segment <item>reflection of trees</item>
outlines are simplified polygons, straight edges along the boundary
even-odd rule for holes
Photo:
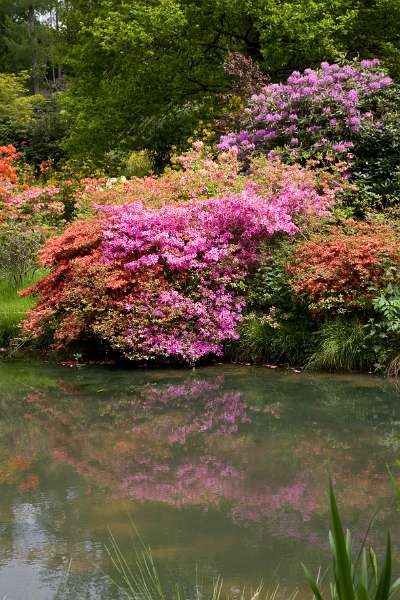
[[[74,568],[82,570],[81,579],[93,582],[92,562],[104,563],[102,543],[106,538],[105,526],[113,524],[121,536],[127,536],[127,519],[121,506],[128,500],[139,519],[138,525],[147,539],[149,533],[147,515],[155,515],[154,529],[164,515],[175,515],[176,523],[187,528],[188,546],[199,543],[198,520],[180,515],[202,515],[209,507],[203,540],[209,551],[214,532],[206,530],[213,522],[221,533],[221,546],[246,536],[246,553],[255,540],[273,556],[277,546],[287,555],[291,546],[313,549],[320,561],[320,546],[326,542],[327,512],[325,487],[328,464],[334,467],[339,495],[346,499],[343,511],[346,522],[361,536],[375,507],[385,503],[389,489],[383,467],[396,453],[380,442],[389,430],[394,439],[400,411],[397,400],[375,380],[356,380],[357,386],[343,378],[315,377],[298,377],[252,370],[236,367],[220,377],[215,370],[191,372],[151,371],[142,374],[129,371],[43,369],[36,382],[31,370],[20,371],[18,383],[13,390],[14,374],[0,388],[0,463],[1,475],[0,564],[16,556],[24,557],[29,544],[29,557],[51,573],[60,569],[62,556],[78,556]],[[31,523],[21,538],[20,521],[23,510],[29,510]],[[98,596],[113,597],[103,580]],[[387,525],[388,513],[383,512],[378,523]],[[203,509],[178,512],[174,508]],[[265,573],[260,566],[255,577]],[[360,386],[369,381],[370,389]]]
[[[348,510],[368,509],[387,493],[385,476],[372,458],[376,445],[371,438],[371,429],[364,426],[370,415],[363,405],[364,420],[352,425],[348,433],[342,429],[349,417],[337,410],[341,398],[350,414],[356,403],[349,404],[339,386],[332,398],[327,383],[322,379],[311,380],[310,389],[315,396],[315,404],[301,404],[302,415],[295,415],[296,408],[282,389],[272,402],[261,405],[256,395],[247,407],[240,391],[228,387],[222,376],[210,379],[186,376],[183,382],[142,384],[126,394],[119,390],[97,402],[93,402],[93,392],[65,381],[58,381],[59,398],[54,399],[54,393],[37,390],[25,394],[25,423],[45,437],[46,450],[38,444],[37,453],[49,452],[56,463],[68,465],[90,485],[95,485],[110,489],[114,495],[142,501],[162,502],[174,506],[208,506],[223,507],[235,521],[258,522],[274,519],[289,511],[295,512],[302,523],[315,515],[325,514],[325,483],[328,464],[334,462],[340,490],[346,493]],[[360,455],[354,445],[353,433],[357,433]],[[365,447],[371,447],[371,457],[365,460]],[[293,384],[290,378],[286,382],[286,391]],[[29,456],[36,454],[30,443]],[[331,413],[332,420],[325,420],[326,413]]]
[[[133,384],[119,372],[104,383],[104,372],[61,376],[56,372],[57,379],[21,386],[13,393],[0,394],[0,479],[7,492],[2,498],[2,509],[8,511],[9,540],[17,537],[11,533],[13,512],[20,502],[46,489],[46,501],[38,518],[50,543],[57,549],[60,539],[66,540],[62,552],[73,554],[72,539],[92,540],[91,523],[79,522],[79,509],[90,505],[92,488],[108,490],[116,498],[127,498],[140,502],[156,502],[173,507],[212,507],[223,512],[235,523],[263,528],[284,537],[321,543],[318,532],[322,530],[325,542],[326,506],[326,473],[329,464],[333,464],[338,484],[338,493],[346,498],[345,517],[362,529],[371,513],[389,492],[383,465],[390,460],[390,449],[378,444],[389,424],[400,420],[389,395],[372,386],[369,404],[365,388],[353,388],[343,379],[332,389],[331,379],[312,377],[306,380],[274,373],[274,379],[256,375],[252,380],[229,378],[229,369],[226,378],[179,373],[172,381],[157,374],[144,376]],[[305,386],[306,392],[300,393],[299,383]],[[26,465],[18,471],[14,464]]]

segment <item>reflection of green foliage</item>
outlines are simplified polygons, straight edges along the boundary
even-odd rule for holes
[[[30,392],[38,390],[44,392],[52,389],[54,390],[58,388],[57,373],[58,367],[54,373],[51,367],[43,368],[43,365],[35,363],[30,364],[22,360],[10,360],[6,359],[0,362],[0,369],[1,391],[3,395],[16,395],[24,397]]]

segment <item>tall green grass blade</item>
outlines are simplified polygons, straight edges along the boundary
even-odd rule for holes
[[[301,564],[302,568],[305,576],[308,582],[316,600],[324,600],[322,593],[317,583],[307,568],[302,562]]]
[[[335,548],[335,553],[337,576],[338,595],[341,600],[354,600],[355,596],[351,570],[351,561],[347,549],[347,544],[337,505],[331,475],[329,478],[329,493],[334,544]]]
[[[391,546],[391,539],[390,534],[388,531],[387,539],[385,559],[383,568],[380,576],[376,593],[375,600],[386,600],[389,598],[391,583],[391,569],[392,565]]]
[[[369,549],[369,556],[373,578],[374,582],[377,587],[378,584],[378,573],[377,558],[374,550],[371,546]]]
[[[360,573],[358,586],[356,591],[358,600],[368,600],[369,597],[368,592],[368,573],[367,556],[365,548],[363,548],[361,558]]]
[[[389,592],[389,597],[390,597],[399,589],[400,585],[400,578],[399,578],[395,580],[395,581],[391,586]]]
[[[397,482],[389,466],[387,464],[386,467],[388,474],[390,480],[392,484],[396,494],[398,498],[399,501],[400,499],[400,487]]]

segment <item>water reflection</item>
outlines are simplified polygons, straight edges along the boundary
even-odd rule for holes
[[[37,598],[53,598],[57,582],[71,555],[74,559],[67,598],[118,598],[118,592],[104,575],[95,572],[94,563],[109,568],[103,546],[109,524],[127,549],[130,545],[127,508],[164,567],[189,580],[198,564],[208,573],[222,572],[230,583],[257,584],[260,578],[282,578],[294,585],[300,578],[299,560],[318,565],[325,560],[327,520],[326,477],[328,465],[334,465],[339,497],[344,501],[343,514],[360,540],[372,513],[379,507],[375,532],[390,525],[397,536],[398,527],[384,465],[397,459],[400,437],[400,413],[397,392],[384,382],[370,378],[305,377],[244,368],[209,368],[192,373],[185,371],[125,371],[113,369],[70,370],[47,366],[4,364],[0,366],[0,592],[18,600],[34,588]]]

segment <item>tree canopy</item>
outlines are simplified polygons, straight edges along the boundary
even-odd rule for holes
[[[224,60],[230,51],[239,51],[252,58],[273,81],[281,80],[293,70],[315,65],[324,60],[335,61],[343,59],[380,57],[395,78],[399,77],[400,32],[397,25],[400,19],[400,0],[141,0],[134,2],[126,0],[5,0],[0,9],[0,71],[30,70],[32,91],[57,87],[64,74],[68,90],[62,95],[61,110],[68,124],[68,133],[63,143],[68,155],[80,160],[90,157],[95,162],[104,163],[129,151],[146,148],[150,150],[161,165],[173,145],[182,146],[199,123],[219,114],[222,97],[231,85],[231,78],[223,69]]]

